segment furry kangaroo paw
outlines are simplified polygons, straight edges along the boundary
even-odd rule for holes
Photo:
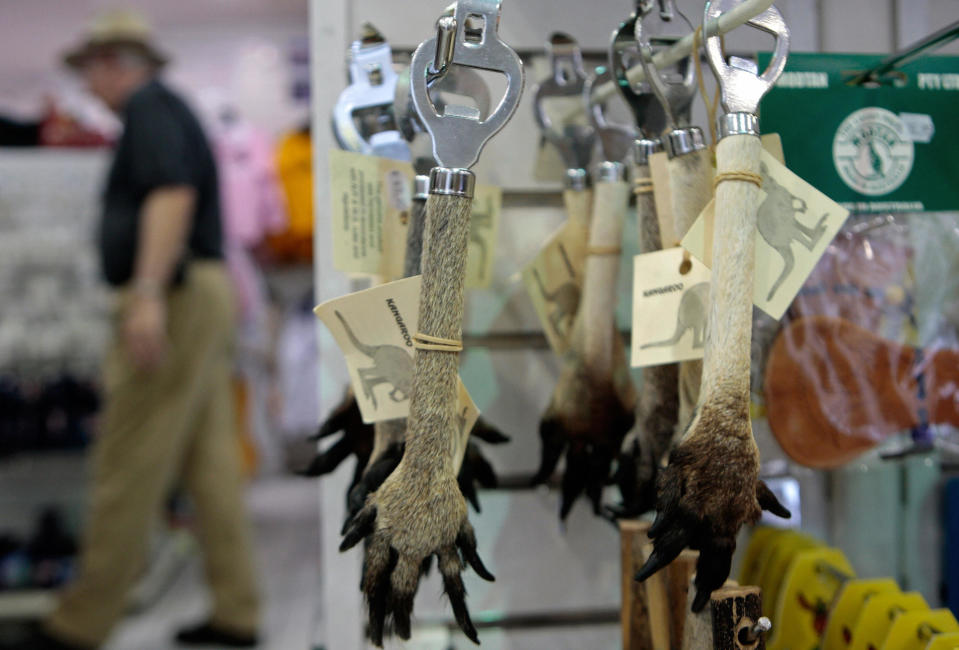
[[[670,563],[687,547],[700,551],[695,581],[697,592],[691,609],[698,613],[706,605],[712,592],[723,585],[729,574],[736,535],[743,524],[756,522],[763,508],[785,518],[790,515],[765,484],[758,479],[758,462],[751,439],[721,438],[714,437],[706,440],[692,438],[680,444],[670,455],[670,462],[657,479],[658,494],[656,518],[648,533],[653,540],[654,549],[647,561],[637,574],[635,579],[642,581]]]
[[[467,565],[486,581],[494,579],[478,555],[475,533],[466,516],[466,506],[454,479],[450,477],[438,477],[424,484],[421,475],[412,475],[401,468],[387,478],[380,489],[368,496],[367,503],[348,523],[341,549],[346,551],[366,539],[362,587],[367,602],[369,618],[368,633],[373,644],[381,647],[385,631],[390,621],[397,636],[405,640],[410,638],[413,603],[420,579],[434,555],[456,621],[468,638],[478,644],[478,635],[466,605],[466,593],[461,574]]]

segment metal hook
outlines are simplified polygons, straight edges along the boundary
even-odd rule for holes
[[[666,117],[653,94],[649,84],[645,81],[634,86],[627,77],[627,70],[631,67],[626,60],[626,53],[632,51],[639,58],[639,52],[635,36],[635,28],[643,3],[637,3],[637,9],[613,32],[608,53],[608,68],[614,81],[634,114],[636,123],[645,134],[659,134],[665,127]]]
[[[335,137],[343,149],[369,155],[376,155],[403,160],[409,160],[409,149],[399,133],[393,107],[397,82],[397,75],[393,68],[391,48],[381,33],[369,24],[364,24],[361,37],[351,44],[349,56],[349,73],[350,85],[342,91],[333,112],[333,128]],[[356,116],[363,120],[363,129],[358,128],[355,120]]]
[[[429,70],[430,81],[447,73],[453,57],[457,24],[455,18],[451,16],[442,16],[437,22],[437,43],[434,61]]]
[[[677,15],[687,25],[689,34],[695,30],[686,15],[674,8],[673,0],[660,0],[660,12],[649,11],[639,16],[635,23],[634,37],[639,47],[640,59],[650,86],[665,111],[668,126],[674,130],[681,124],[688,124],[693,100],[696,94],[695,69],[693,58],[699,53],[692,53],[677,66],[678,70],[667,79],[657,68],[653,62],[655,44],[657,50],[672,45],[686,34],[667,36],[659,32],[651,38],[649,28],[650,18],[658,15],[660,21],[664,26],[672,23]]]
[[[550,64],[551,75],[536,87],[534,102],[534,116],[544,136],[559,152],[568,170],[585,169],[588,165],[595,143],[596,131],[591,125],[573,124],[554,125],[545,108],[546,98],[569,97],[581,97],[587,80],[584,69],[581,51],[575,39],[565,33],[555,32],[547,43],[547,52]]]
[[[634,142],[639,134],[636,128],[631,126],[610,124],[605,118],[605,102],[594,102],[592,90],[596,86],[612,81],[612,75],[609,69],[601,66],[596,68],[594,75],[586,80],[583,90],[583,97],[587,114],[599,138],[604,157],[606,161],[621,162],[626,158]]]

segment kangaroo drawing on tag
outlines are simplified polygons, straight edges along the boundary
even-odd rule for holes
[[[575,273],[564,246],[559,244],[559,250],[571,278],[550,292],[546,288],[536,268],[532,271],[541,294],[546,302],[553,306],[548,318],[551,326],[558,335],[562,336],[564,331],[568,331],[577,312],[580,302],[581,290],[575,281]],[[566,323],[565,327],[560,326]]]
[[[411,388],[414,362],[411,354],[402,347],[390,344],[370,345],[359,340],[348,323],[339,311],[334,312],[342,324],[353,346],[373,362],[373,367],[357,369],[365,395],[371,401],[374,408],[378,407],[374,389],[378,384],[389,384],[392,388],[387,395],[395,402],[401,402],[409,398]]]
[[[693,331],[693,349],[700,349],[704,347],[710,284],[709,282],[702,282],[692,286],[685,291],[681,299],[677,315],[676,327],[672,336],[668,339],[662,341],[644,344],[640,349],[645,349],[672,346],[679,342],[689,329]]]
[[[771,300],[795,266],[795,257],[791,247],[792,242],[798,242],[810,252],[816,247],[826,230],[826,221],[829,215],[825,214],[820,218],[815,228],[810,228],[799,221],[794,215],[799,212],[805,212],[807,207],[803,199],[796,197],[769,175],[767,167],[764,162],[761,166],[763,181],[763,189],[768,195],[758,208],[757,223],[760,236],[784,259],[784,268],[770,290],[766,300]]]

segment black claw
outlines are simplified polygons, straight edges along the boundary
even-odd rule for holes
[[[366,537],[373,532],[375,526],[376,510],[375,506],[370,506],[360,511],[347,526],[344,538],[339,548],[341,552],[349,549],[356,545],[359,541]]]
[[[693,611],[699,612],[708,600],[713,591],[723,586],[730,572],[732,555],[735,549],[735,539],[729,540],[720,538],[711,540],[703,545],[697,563],[696,575],[694,581],[697,591],[697,596],[693,604]],[[700,609],[695,609],[698,603]]]
[[[560,516],[561,520],[566,520],[577,498],[586,490],[589,470],[588,469],[586,452],[572,449],[567,453],[566,462],[567,466],[561,483],[561,497]]]
[[[317,440],[327,437],[345,429],[350,421],[355,418],[361,421],[362,417],[355,397],[348,397],[338,405],[327,419],[320,427],[317,433],[310,439]]]
[[[470,435],[491,444],[503,444],[508,442],[512,439],[503,433],[495,427],[491,425],[482,418],[479,417]]]
[[[429,554],[423,561],[421,565],[421,575],[427,577],[429,576],[432,570],[433,556]]]
[[[464,472],[461,468],[461,472],[458,478],[458,482],[462,494],[469,502],[477,513],[481,513],[481,509],[477,493],[474,485],[472,476],[469,475],[469,472]]]
[[[773,492],[769,488],[764,481],[757,482],[757,499],[760,506],[764,509],[774,514],[779,517],[787,519],[791,518],[791,512],[784,506],[781,503]]]
[[[660,534],[666,524],[667,519],[664,515],[664,511],[657,511],[657,513],[652,524],[647,532],[648,537],[654,538]]]
[[[498,481],[495,471],[491,464],[481,454],[477,448],[474,455],[471,458],[472,472],[476,481],[483,487],[487,489],[492,489],[497,487]]]
[[[663,557],[654,550],[650,555],[647,560],[633,578],[637,581],[642,582],[670,563],[672,560],[664,560]]]
[[[369,612],[369,636],[372,643],[378,647],[382,647],[384,626],[391,592],[391,575],[398,562],[398,552],[390,546],[388,566],[378,575],[368,576],[365,582],[368,586],[367,593]]]
[[[561,426],[556,420],[548,419],[541,422],[539,432],[542,442],[540,467],[531,482],[532,485],[539,485],[549,480],[555,469],[565,448],[565,441]]]
[[[659,538],[654,541],[654,549],[644,565],[637,573],[635,577],[637,581],[643,581],[664,567],[670,564],[682,551],[687,545],[689,536],[686,530],[678,525],[664,530]]]
[[[403,640],[409,640],[411,636],[411,617],[413,606],[413,594],[407,594],[398,595],[394,594],[392,600],[391,606],[396,634]]]
[[[485,566],[478,553],[475,534],[471,528],[462,530],[457,537],[456,544],[459,548],[466,563],[482,578],[490,582],[495,581],[495,577]]]
[[[299,473],[303,476],[310,477],[317,477],[332,472],[347,458],[352,454],[352,441],[345,437],[339,440],[323,453],[318,454],[307,468]]]
[[[448,597],[456,620],[460,628],[469,639],[474,643],[479,645],[479,641],[478,634],[471,620],[465,600],[466,592],[461,577],[457,574],[447,575],[443,574],[444,590]]]
[[[701,612],[710,599],[711,592],[703,590],[697,588],[697,592],[692,605],[692,612],[697,613]]]

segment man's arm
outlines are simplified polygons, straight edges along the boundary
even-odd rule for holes
[[[157,188],[149,193],[142,206],[133,283],[134,291],[138,293],[151,293],[159,295],[169,282],[182,255],[190,228],[196,199],[196,190],[190,186],[172,186]]]
[[[123,329],[126,346],[135,363],[144,371],[152,370],[162,362],[167,345],[165,290],[182,255],[190,228],[196,199],[196,192],[193,187],[177,185],[157,188],[149,193],[141,209],[140,226],[131,296],[126,308]]]

